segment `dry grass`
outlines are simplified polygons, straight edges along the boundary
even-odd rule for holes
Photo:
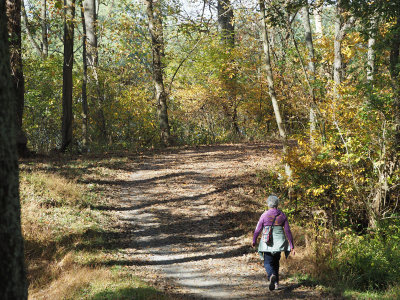
[[[72,180],[63,177],[57,174],[38,171],[28,173],[26,172],[22,172],[20,177],[21,185],[21,194],[22,202],[35,202],[43,206],[53,206],[57,207],[65,205],[74,206],[81,206],[85,204],[83,196],[85,192],[83,186],[78,184]]]
[[[126,271],[114,270],[110,267],[96,267],[94,262],[104,261],[105,252],[101,250],[104,243],[102,232],[116,222],[110,213],[92,208],[103,205],[106,201],[103,194],[104,190],[90,183],[92,180],[109,180],[119,176],[117,165],[123,163],[118,159],[114,162],[107,160],[97,165],[97,161],[81,160],[75,160],[62,162],[23,162],[20,166],[21,170],[20,176],[21,216],[22,229],[25,241],[25,254],[28,273],[29,287],[29,299],[176,299],[156,290]]]
[[[73,262],[65,262],[70,266],[62,266],[61,269],[65,269],[59,277],[46,288],[31,292],[30,299],[35,300],[71,299],[83,289],[88,287],[95,282],[108,282],[112,281],[112,275],[110,271],[105,269],[96,269],[85,267],[79,267],[74,265]],[[64,259],[68,260],[71,258],[65,257]]]
[[[81,288],[94,278],[100,278],[103,272],[78,265],[75,261],[76,252],[74,246],[84,243],[84,234],[89,230],[99,227],[105,216],[100,216],[99,212],[94,211],[87,207],[88,193],[87,189],[75,181],[56,174],[33,170],[20,173],[21,214],[22,229],[25,241],[25,253],[30,285],[29,289],[30,299],[63,299],[74,289]]]
[[[292,225],[291,228],[292,233],[295,238],[296,254],[287,260],[282,260],[282,264],[283,270],[287,273],[302,275],[309,275],[315,278],[320,278],[327,274],[329,270],[327,263],[332,252],[332,248],[335,242],[333,236],[330,236],[329,232],[320,232],[317,234],[314,230],[301,227],[296,225]]]

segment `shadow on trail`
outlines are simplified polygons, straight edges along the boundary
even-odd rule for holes
[[[230,250],[224,251],[220,249],[204,249],[205,244],[216,248],[223,244],[230,244],[229,240],[246,234],[248,230],[258,219],[260,212],[253,209],[258,204],[251,198],[239,198],[236,191],[244,185],[248,188],[255,184],[250,182],[247,175],[235,175],[228,171],[226,176],[213,177],[213,173],[208,168],[212,166],[214,161],[244,159],[248,156],[247,151],[252,151],[251,147],[243,147],[238,152],[239,146],[219,146],[208,149],[182,150],[182,154],[167,159],[155,159],[157,168],[148,167],[154,162],[150,159],[139,164],[143,169],[137,170],[139,175],[132,173],[132,179],[116,181],[108,180],[91,180],[86,182],[100,185],[111,186],[117,189],[119,194],[127,199],[121,199],[120,206],[110,205],[93,207],[97,210],[122,212],[125,216],[121,219],[124,225],[115,226],[113,231],[99,233],[102,237],[102,244],[77,245],[88,251],[100,248],[105,250],[122,249],[133,249],[151,253],[161,247],[173,246],[181,249],[174,250],[174,254],[187,254],[185,247],[191,247],[191,256],[154,261],[145,261],[133,258],[107,261],[103,264],[112,265],[164,265],[220,258],[229,258],[243,255],[249,252],[249,247],[233,246]],[[184,167],[188,159],[183,156],[190,156],[190,161],[201,162],[204,169],[197,171],[175,171],[170,165]],[[175,210],[186,206],[193,210],[199,209],[199,216],[194,215],[188,216],[182,213],[177,214]],[[171,183],[183,190],[188,186],[188,194],[179,196],[179,192],[168,193]],[[212,215],[207,215],[207,207],[219,206],[223,203],[217,201],[223,201],[226,208],[218,208],[219,213]],[[164,168],[173,173],[161,174],[157,171],[143,172],[147,170],[159,170],[159,164],[161,160],[165,163]],[[230,201],[240,202],[240,211],[232,212],[227,211],[231,205]],[[213,187],[210,191],[204,192],[202,186]],[[217,196],[224,200],[214,201]],[[160,187],[167,192],[160,193]]]
[[[156,265],[168,265],[188,262],[205,260],[209,259],[226,258],[230,258],[243,255],[251,251],[249,246],[244,246],[237,249],[227,251],[220,253],[204,255],[195,256],[166,260],[149,261],[137,260],[111,260],[103,264],[106,265],[116,265],[131,266],[133,265],[137,266]]]
[[[280,286],[279,289],[280,290],[284,292],[292,292],[293,290],[302,286],[303,285],[298,283],[296,284],[291,284],[283,286]]]
[[[263,148],[264,152],[279,150],[282,146],[281,142],[277,141],[266,144],[243,144],[221,145],[209,145],[178,148],[174,148],[159,150],[149,150],[145,153],[130,153],[126,152],[116,153],[94,154],[75,155],[67,154],[41,155],[21,160],[25,166],[23,170],[29,172],[31,166],[35,165],[34,169],[40,171],[57,174],[69,179],[79,180],[88,175],[99,175],[98,167],[113,170],[121,170],[129,172],[135,172],[139,170],[161,170],[171,168],[182,163],[184,159],[182,155],[190,156],[193,161],[200,161],[204,160],[204,154],[206,154],[211,163],[215,161],[237,160],[241,160],[247,156],[248,152]],[[159,158],[160,153],[164,156]],[[230,155],[225,154],[229,151]]]
[[[152,177],[153,178],[134,180],[83,180],[79,181],[82,183],[89,184],[89,183],[94,184],[112,186],[135,187],[140,187],[145,185],[154,184],[155,184],[160,181],[171,179],[171,178],[182,177],[193,175],[199,175],[199,173],[193,172],[179,172],[177,173],[173,173],[165,175]]]
[[[77,250],[94,251],[99,249],[108,250],[122,249],[151,250],[165,246],[179,246],[183,248],[188,246],[199,245],[200,247],[199,252],[203,251],[206,244],[218,243],[244,234],[246,231],[235,226],[235,220],[240,219],[244,219],[248,217],[249,212],[240,212],[236,213],[226,213],[197,220],[193,220],[190,218],[181,217],[181,219],[169,224],[160,224],[154,227],[142,228],[135,226],[123,228],[117,228],[113,231],[103,231],[89,230],[82,234],[75,237],[69,236],[67,241],[74,240],[78,241],[74,247]],[[242,255],[249,252],[248,246],[240,248],[240,250],[228,252],[233,255]],[[168,219],[172,218],[171,214],[165,213],[164,219]],[[212,236],[200,236],[207,232],[212,233]],[[181,252],[177,251],[174,253],[186,253],[184,249]],[[224,257],[223,254],[219,254],[215,257]],[[205,256],[201,259],[213,258]]]
[[[239,187],[239,185],[237,184],[232,184],[228,186],[226,186],[223,188],[219,188],[213,191],[196,195],[190,196],[186,196],[175,198],[162,200],[148,201],[141,203],[137,205],[126,207],[119,207],[121,208],[113,207],[96,207],[97,209],[106,210],[124,211],[129,210],[136,210],[145,208],[149,208],[155,205],[165,204],[172,203],[190,201],[196,201],[204,197],[220,193],[220,192],[225,191]]]

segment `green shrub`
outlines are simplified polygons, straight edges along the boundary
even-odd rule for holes
[[[398,242],[400,235],[400,228],[399,224],[388,225],[384,224],[375,231],[362,236],[358,236],[353,233],[345,232],[338,234],[341,241],[337,246],[329,263],[329,265],[338,281],[344,285],[357,290],[382,290],[394,285],[400,281],[400,247]]]

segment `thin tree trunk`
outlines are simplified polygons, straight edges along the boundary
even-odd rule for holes
[[[374,79],[375,69],[375,48],[374,50],[376,31],[375,33],[376,27],[376,20],[373,16],[371,19],[371,23],[369,33],[368,45],[367,60],[367,81],[371,83],[371,85]]]
[[[16,140],[17,131],[16,128],[16,116],[17,96],[13,87],[13,81],[10,75],[11,73],[8,41],[9,37],[7,28],[6,1],[0,1],[0,108],[0,215],[0,299],[27,299],[28,292],[27,287],[26,273],[24,263],[24,248],[21,230],[18,169],[18,162]],[[15,6],[15,2],[12,3],[8,2],[7,4]],[[14,9],[19,10],[16,6]]]
[[[47,5],[46,0],[41,0],[41,17],[42,37],[42,53],[43,57],[47,57],[48,55],[48,39],[47,20]]]
[[[310,124],[310,138],[313,142],[313,135],[316,128],[316,101],[315,97],[314,84],[316,76],[315,71],[316,73],[315,60],[314,49],[309,15],[308,4],[306,4],[302,10],[303,24],[305,31],[305,39],[308,50],[309,61],[308,66],[309,74],[308,78],[309,82],[309,91],[311,98],[311,102],[309,114]]]
[[[319,37],[319,38],[323,36],[323,32],[322,17],[322,10],[323,12],[322,1],[320,0],[318,0],[316,4],[316,6],[314,10],[314,15],[316,31],[317,37]]]
[[[167,95],[164,84],[164,67],[162,61],[164,54],[164,46],[163,31],[161,9],[160,4],[160,0],[145,0],[146,4],[146,10],[149,20],[149,29],[152,41],[153,71],[153,79],[155,87],[156,95],[157,110],[159,122],[162,145],[169,145],[171,141],[170,130],[168,118],[167,103]]]
[[[62,106],[63,110],[62,115],[62,138],[61,151],[64,152],[70,145],[72,141],[72,129],[73,123],[72,102],[73,80],[72,75],[73,65],[74,25],[73,21],[75,14],[75,0],[64,0],[64,53],[63,76],[63,93]]]
[[[308,5],[307,5],[302,9],[303,15],[302,13],[303,19],[303,24],[305,31],[305,40],[308,51],[309,60],[308,67],[310,73],[313,79],[315,79],[315,69],[316,71],[315,62],[314,49],[312,36],[312,32],[310,24],[310,20],[309,16]]]
[[[98,47],[97,24],[96,0],[84,0],[83,3],[86,34],[87,58],[87,63],[93,77],[96,88],[97,99],[94,99],[96,105],[98,126],[100,131],[101,140],[104,142],[107,140],[107,134],[105,118],[103,110],[103,103],[104,101],[100,85],[98,73]]]
[[[334,22],[335,33],[334,42],[334,68],[333,72],[334,86],[334,95],[337,99],[339,96],[339,88],[342,81],[342,73],[343,69],[341,48],[342,48],[343,33],[342,29],[343,25],[342,16],[341,1],[338,1],[336,8],[336,12]]]
[[[82,143],[84,152],[88,151],[87,150],[88,138],[88,113],[87,92],[87,86],[88,76],[87,72],[88,68],[87,61],[87,49],[86,44],[87,46],[86,37],[86,25],[84,13],[84,8],[81,2],[81,16],[83,33],[82,40],[82,50],[83,66],[82,99],[82,132],[83,136]]]
[[[342,42],[345,36],[347,30],[354,22],[354,17],[348,17],[345,22],[342,15],[344,11],[342,7],[342,0],[339,0],[336,5],[335,24],[334,52],[334,68],[333,72],[334,86],[334,95],[337,99],[339,96],[339,87],[342,82],[343,73],[342,52]]]
[[[85,25],[86,29],[87,51],[88,65],[93,68],[93,67],[97,67],[98,63],[98,58],[97,35],[97,23],[96,4],[96,0],[83,0],[84,13]]]
[[[367,63],[368,67],[367,68],[367,78],[368,82],[372,83],[374,79],[375,67],[375,52],[374,48],[375,42],[375,37],[370,37],[368,40],[368,44]]]
[[[13,81],[14,90],[17,97],[16,126],[17,124],[17,148],[20,156],[27,156],[29,153],[27,146],[27,139],[25,134],[22,129],[22,123],[24,107],[24,81],[22,60],[21,39],[21,4],[20,0],[10,1],[12,0],[7,0],[8,29],[10,44],[9,43],[10,51],[11,74]]]
[[[277,123],[279,134],[283,142],[283,153],[286,154],[287,152],[287,138],[280,112],[280,111],[274,85],[274,81],[271,63],[270,56],[270,49],[268,37],[268,33],[266,21],[266,16],[265,5],[264,0],[260,0],[259,2],[261,13],[262,18],[261,23],[262,36],[263,42],[263,47],[265,58],[265,67],[267,79],[269,93],[273,107],[276,121]],[[291,171],[290,167],[286,163],[285,168],[285,172],[290,179],[291,175]]]

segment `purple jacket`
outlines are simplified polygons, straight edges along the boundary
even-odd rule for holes
[[[265,226],[271,226],[273,221],[274,217],[277,216],[275,221],[274,226],[283,226],[286,237],[289,242],[291,249],[294,249],[293,239],[291,231],[289,225],[288,220],[286,216],[283,212],[276,208],[271,208],[263,213],[260,218],[259,220],[253,236],[253,244],[256,244],[257,237]]]

